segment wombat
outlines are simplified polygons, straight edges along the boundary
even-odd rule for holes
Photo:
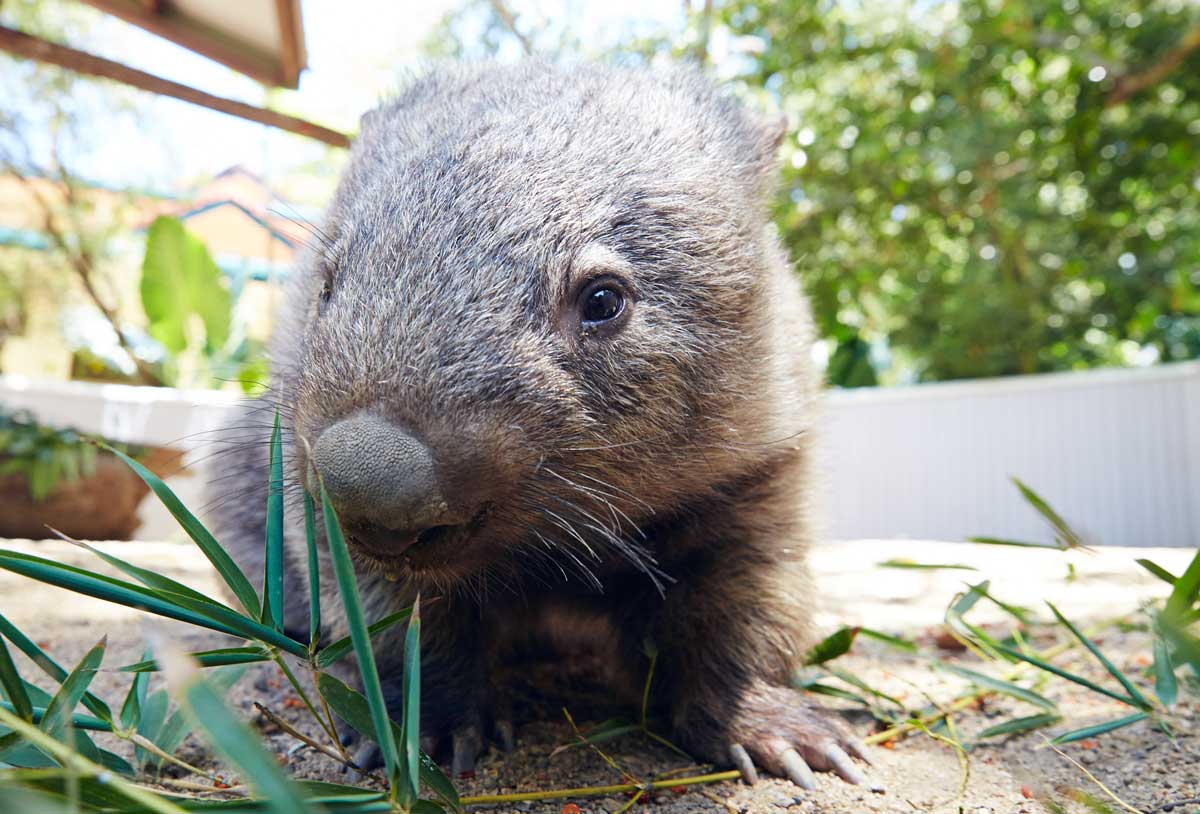
[[[639,700],[648,669],[647,642],[658,652],[650,697],[681,745],[701,760],[736,766],[751,783],[758,768],[812,788],[812,767],[861,783],[864,751],[833,718],[789,686],[810,641],[814,590],[804,564],[811,531],[811,436],[819,376],[809,358],[813,329],[805,298],[767,217],[783,124],[755,115],[692,69],[655,70],[532,63],[446,68],[416,81],[367,117],[310,256],[294,270],[273,342],[272,393],[230,424],[237,457],[217,491],[219,536],[257,579],[262,573],[267,416],[278,407],[288,431],[290,478],[315,493],[319,473],[346,533],[371,619],[424,600],[422,643],[422,724],[427,745],[451,752],[454,772],[470,771],[489,733],[510,747],[513,735],[500,665],[530,640],[598,653],[615,694]],[[304,535],[288,536],[288,626],[306,627]],[[389,699],[400,699],[402,628],[375,640]],[[346,634],[328,560],[321,562],[328,636]]]

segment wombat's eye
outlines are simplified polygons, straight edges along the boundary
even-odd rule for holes
[[[318,307],[319,313],[323,314],[329,302],[332,295],[332,289],[329,281],[327,280],[323,283],[318,300]]]
[[[595,281],[583,289],[580,298],[580,312],[583,329],[596,329],[615,320],[625,312],[627,296],[620,282],[610,278]]]

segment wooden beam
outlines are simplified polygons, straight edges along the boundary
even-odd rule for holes
[[[280,33],[280,57],[282,74],[289,87],[298,87],[300,73],[306,65],[306,57],[303,47],[304,40],[300,12],[296,0],[275,0],[277,22]]]
[[[155,3],[152,11],[140,0],[84,0],[87,4],[140,27],[268,85],[295,89],[298,85],[298,70],[294,77],[287,77],[273,56],[260,51],[249,44],[238,42],[229,35],[183,18],[166,2]],[[280,32],[283,37],[287,38],[288,32]]]
[[[337,147],[349,148],[350,138],[345,134],[302,119],[211,94],[92,54],[46,41],[0,25],[0,48],[18,56],[56,65],[72,71],[113,80],[150,92],[171,97],[230,115],[291,132]]]

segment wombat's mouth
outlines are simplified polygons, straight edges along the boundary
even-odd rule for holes
[[[366,522],[351,522],[344,525],[349,543],[362,549],[371,557],[378,560],[389,560],[409,554],[411,549],[417,549],[421,551],[441,549],[448,545],[461,544],[480,526],[491,506],[484,506],[465,523],[450,525],[437,525],[418,531],[392,529]]]

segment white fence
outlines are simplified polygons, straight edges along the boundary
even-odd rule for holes
[[[1200,546],[1200,362],[1136,370],[1111,370],[829,393],[819,444],[827,533],[834,538],[911,538],[957,540],[976,535],[1048,541],[1048,527],[1021,499],[1008,476],[1019,477],[1042,495],[1081,532],[1096,543],[1133,546]],[[37,381],[0,376],[0,404],[29,408],[48,423],[73,425],[118,440],[168,445],[215,427],[233,398],[220,393]],[[171,528],[170,520],[147,503],[140,537],[161,537]],[[204,474],[172,482],[187,502],[197,502]]]
[[[982,536],[1049,541],[1047,526],[1024,502],[1008,478],[1015,475],[1036,490],[1085,537],[1097,543],[1130,546],[1200,546],[1200,363],[1184,363],[1137,370],[1108,370],[831,393],[821,439],[822,465],[828,479],[827,513],[829,534],[837,538],[902,537],[953,540]]]

